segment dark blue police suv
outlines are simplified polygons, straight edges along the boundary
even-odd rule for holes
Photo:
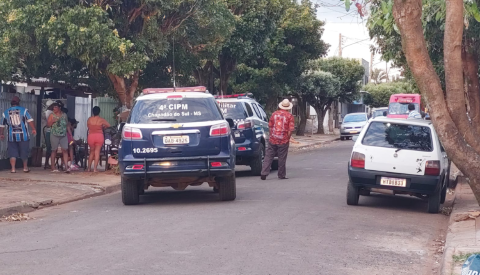
[[[160,187],[171,187],[177,190],[184,190],[188,185],[197,186],[207,182],[219,195],[221,200],[227,201],[236,199],[235,158],[235,146],[234,139],[231,134],[231,128],[234,124],[233,120],[224,118],[213,96],[206,91],[205,87],[185,87],[183,88],[169,88],[145,89],[142,96],[138,97],[127,121],[123,126],[121,146],[119,150],[119,162],[121,174],[122,202],[126,205],[134,205],[139,203],[139,197],[149,186]]]

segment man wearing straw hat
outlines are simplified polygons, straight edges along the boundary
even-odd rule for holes
[[[288,99],[284,99],[279,105],[279,110],[273,113],[270,119],[269,123],[270,135],[265,158],[263,164],[261,175],[261,180],[266,180],[266,177],[270,174],[271,165],[276,154],[278,157],[278,179],[288,179],[286,176],[286,163],[291,135],[294,130],[294,116],[288,111],[292,109],[293,105]]]

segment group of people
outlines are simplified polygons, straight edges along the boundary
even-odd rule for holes
[[[45,115],[47,122],[45,129],[46,157],[46,167],[50,166],[52,172],[59,172],[58,168],[62,166],[64,171],[68,173],[72,170],[79,170],[75,160],[74,151],[75,146],[83,143],[83,140],[74,140],[74,132],[79,122],[73,118],[68,118],[68,110],[61,101],[47,101],[48,106]],[[5,140],[5,129],[7,129],[8,135],[8,155],[10,159],[11,169],[11,173],[16,173],[16,161],[19,157],[23,162],[23,171],[26,173],[30,172],[28,165],[28,159],[30,152],[30,141],[31,135],[35,136],[37,132],[35,128],[34,120],[26,108],[20,106],[20,97],[14,96],[11,101],[11,107],[3,112],[3,121],[0,127],[0,139]],[[87,127],[89,131],[87,141],[90,151],[87,167],[87,171],[91,171],[92,164],[94,164],[93,172],[97,172],[101,149],[104,143],[103,129],[111,126],[105,119],[100,117],[100,107],[94,107],[92,111],[93,115],[87,121]],[[58,151],[62,153],[62,164],[56,164]]]

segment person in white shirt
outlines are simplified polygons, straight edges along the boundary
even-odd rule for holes
[[[408,119],[421,119],[422,117],[420,113],[415,110],[415,105],[413,104],[409,104],[408,107],[409,112]]]

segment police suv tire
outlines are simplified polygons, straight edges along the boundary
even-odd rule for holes
[[[220,177],[217,179],[219,195],[221,201],[230,201],[235,200],[236,196],[236,178],[234,172],[233,175],[225,177]]]
[[[278,163],[278,159],[274,159],[271,166],[271,170],[278,170],[278,165],[279,167]]]
[[[346,138],[342,136],[340,137],[341,141],[344,141],[345,139]]]
[[[347,201],[347,205],[358,205],[359,199],[359,188],[354,186],[351,182],[349,182],[347,188],[347,195],[346,193]]]
[[[137,205],[139,202],[139,185],[137,181],[129,181],[123,177],[122,176],[121,181],[122,201],[124,205]]]
[[[435,193],[429,196],[428,199],[428,203],[427,212],[435,214],[439,212],[440,208],[441,194],[442,190],[440,187],[439,189],[435,191]]]
[[[259,152],[258,155],[254,157],[251,161],[250,165],[251,169],[251,172],[253,176],[260,176],[261,174],[264,156],[265,154],[264,145],[262,144],[260,144],[259,149],[258,148]]]

